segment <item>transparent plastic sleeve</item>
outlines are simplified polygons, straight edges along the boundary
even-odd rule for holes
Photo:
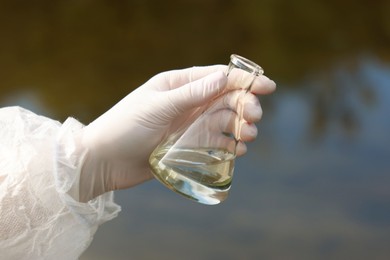
[[[99,225],[115,217],[121,208],[113,202],[113,193],[105,194],[87,203],[79,203],[68,193],[77,182],[82,158],[75,147],[73,135],[83,126],[74,119],[68,119],[63,126],[59,122],[35,114],[19,107],[9,107],[0,109],[0,249],[1,259],[77,259],[92,241],[93,236]]]

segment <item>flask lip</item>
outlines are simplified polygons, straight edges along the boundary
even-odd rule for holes
[[[233,53],[230,57],[230,62],[236,66],[236,67],[244,70],[248,72],[257,76],[261,75],[264,72],[262,68],[254,62],[248,59],[238,55],[234,54]]]

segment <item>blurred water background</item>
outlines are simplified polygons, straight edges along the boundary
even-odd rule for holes
[[[0,1],[0,6],[0,106],[20,105],[40,114],[62,121],[72,116],[87,124],[149,78],[162,71],[199,65],[226,64],[231,53],[236,53],[258,62],[265,70],[265,74],[277,82],[278,90],[271,96],[260,97],[264,113],[259,129],[259,138],[249,146],[249,154],[237,160],[233,186],[228,200],[217,206],[205,206],[186,200],[153,181],[126,191],[116,192],[116,200],[123,207],[119,217],[101,226],[92,244],[80,259],[348,259],[390,259],[390,0],[298,0],[294,1],[272,0],[257,1],[211,0],[165,1],[138,0],[130,1],[109,0],[103,1],[81,0],[57,1]]]

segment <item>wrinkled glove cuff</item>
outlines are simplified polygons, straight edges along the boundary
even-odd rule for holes
[[[56,140],[56,167],[55,176],[56,186],[61,198],[71,209],[74,212],[86,221],[92,225],[101,224],[117,216],[117,215],[120,210],[120,206],[115,203],[113,192],[107,192],[85,203],[80,202],[80,178],[82,166],[86,158],[87,150],[80,145],[79,138],[81,130],[84,126],[79,122],[72,118],[68,118],[61,127]]]

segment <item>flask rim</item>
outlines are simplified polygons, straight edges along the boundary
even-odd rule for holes
[[[232,54],[230,57],[230,63],[234,65],[236,67],[244,70],[256,76],[258,76],[264,73],[264,71],[259,65],[252,61],[248,59],[236,54]]]

